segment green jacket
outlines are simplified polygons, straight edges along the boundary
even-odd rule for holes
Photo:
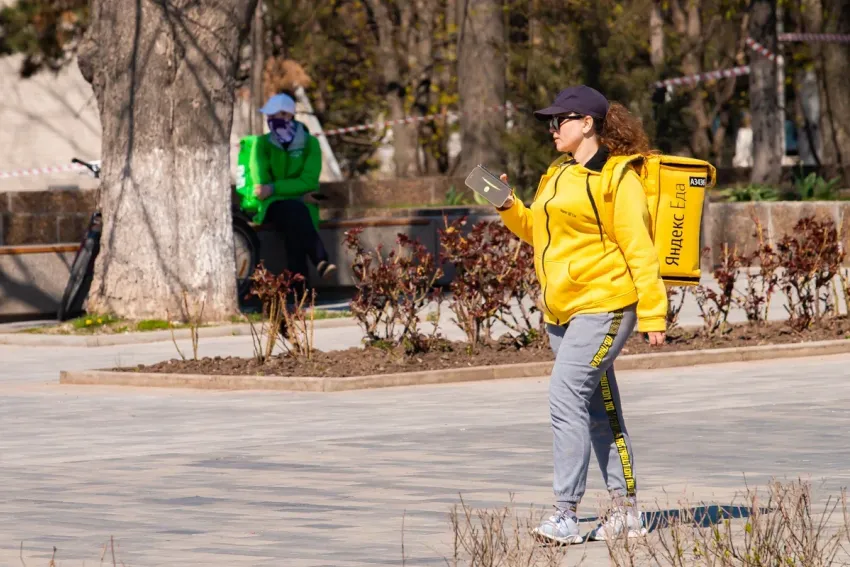
[[[262,224],[269,206],[276,201],[301,198],[304,194],[319,190],[319,179],[322,167],[322,154],[318,139],[310,134],[299,122],[295,137],[288,147],[284,149],[276,145],[269,134],[261,136],[248,136],[240,140],[240,149],[238,162],[239,178],[237,185],[237,191],[241,196],[240,208],[248,214],[253,215],[253,221],[258,224]],[[259,185],[272,185],[275,189],[271,197],[261,201],[254,196],[254,188]],[[316,227],[318,227],[319,215],[318,207],[312,204],[306,204]]]

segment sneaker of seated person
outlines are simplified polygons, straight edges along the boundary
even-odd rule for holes
[[[321,261],[317,267],[317,272],[320,277],[324,279],[329,279],[330,277],[337,268],[336,265],[327,261]]]

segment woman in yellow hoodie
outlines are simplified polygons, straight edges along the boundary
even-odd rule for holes
[[[557,150],[565,155],[554,162],[542,177],[530,208],[512,196],[499,211],[504,224],[516,235],[533,246],[536,272],[542,288],[543,314],[556,360],[550,382],[550,409],[554,440],[554,488],[557,512],[534,530],[538,539],[567,544],[583,542],[575,511],[584,494],[591,447],[595,453],[613,501],[608,516],[588,535],[588,540],[606,540],[627,531],[629,538],[646,534],[643,518],[637,505],[633,453],[621,410],[613,362],[634,329],[647,334],[652,345],[664,344],[666,328],[667,298],[658,259],[651,237],[646,197],[637,173],[629,170],[617,187],[601,187],[601,173],[609,156],[641,154],[649,151],[648,138],[637,120],[620,104],[610,104],[601,93],[585,85],[564,89],[550,107],[534,113],[539,120],[547,121]],[[613,208],[613,230],[604,231],[600,218],[600,204]]]

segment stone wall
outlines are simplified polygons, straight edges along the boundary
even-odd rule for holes
[[[75,248],[83,233],[94,205],[94,191],[57,191],[48,193],[0,193],[0,314],[0,318],[53,314],[66,282]],[[418,239],[433,253],[438,253],[438,229],[443,226],[444,217],[470,216],[472,221],[498,219],[490,207],[375,207],[376,199],[350,200],[359,206],[326,210],[320,233],[332,259],[340,268],[331,282],[320,282],[313,276],[318,287],[329,292],[346,288],[354,283],[349,264],[350,256],[344,245],[344,233],[352,227],[363,227],[363,240],[370,248],[381,244],[392,246],[399,232]],[[832,220],[840,227],[845,246],[850,246],[850,202],[780,202],[776,203],[711,203],[707,205],[703,228],[703,244],[711,249],[702,265],[704,272],[710,272],[720,259],[723,244],[727,243],[741,252],[751,252],[756,245],[754,217],[759,219],[770,242],[774,243],[793,230],[794,225],[800,218],[811,215]],[[263,258],[269,268],[276,271],[281,268],[283,245],[271,231],[260,230]],[[436,193],[442,186],[422,184],[423,190],[433,188]],[[449,269],[443,281],[448,281],[453,275]]]
[[[356,180],[321,184],[321,192],[329,197],[327,208],[341,213],[347,210],[366,208],[405,208],[444,204],[452,187],[457,191],[462,191],[471,197],[471,191],[466,188],[463,177],[423,177],[419,178],[380,180]]]
[[[57,190],[40,192],[16,192],[0,193],[0,246],[65,243],[76,242],[82,238],[90,217],[96,207],[95,190]]]
[[[96,204],[96,192],[92,190],[58,189],[52,191],[0,192],[0,246],[11,246],[76,242],[81,239]],[[322,211],[322,218],[327,221],[364,218],[420,216],[436,212],[431,206],[444,204],[451,187],[463,187],[463,179],[441,177],[382,182],[348,182],[323,184],[322,190],[329,198]]]
[[[821,220],[826,219],[832,220],[839,229],[840,237],[845,250],[850,250],[850,202],[838,201],[822,201],[816,202],[722,203],[711,203],[704,221],[704,244],[711,247],[710,258],[704,259],[703,269],[708,269],[719,262],[724,243],[742,253],[749,253],[755,250],[758,241],[755,235],[756,224],[755,219],[761,224],[766,239],[774,246],[785,234],[793,234],[795,224],[804,217],[813,216]],[[845,263],[850,266],[850,258],[846,258]]]

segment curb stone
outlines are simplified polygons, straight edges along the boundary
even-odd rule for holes
[[[113,334],[91,335],[78,336],[0,332],[0,345],[76,347],[93,347],[164,342],[172,341],[171,331],[167,330]],[[199,338],[213,338],[237,336],[251,336],[251,328],[250,324],[235,324],[212,327],[203,327],[199,329]],[[314,329],[324,329],[348,327],[358,325],[354,318],[334,318],[314,321]],[[190,329],[174,329],[174,338],[181,340],[190,338]]]
[[[277,376],[223,376],[105,371],[61,371],[59,383],[69,385],[106,385],[144,387],[188,388],[212,390],[270,390],[308,392],[329,392],[402,386],[427,385],[502,379],[537,378],[550,374],[554,362],[545,362],[477,367],[340,378]],[[647,370],[700,365],[829,355],[850,353],[850,340],[838,340],[749,347],[671,352],[621,356],[617,361],[617,370]]]

